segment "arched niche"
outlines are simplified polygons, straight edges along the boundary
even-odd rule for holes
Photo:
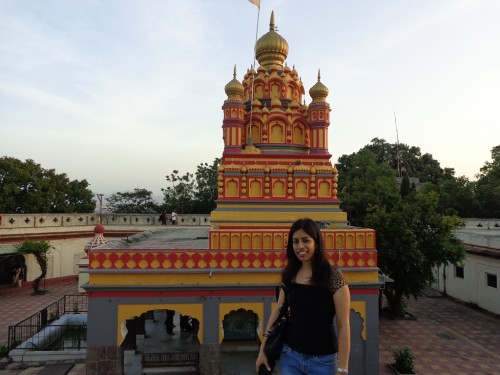
[[[259,319],[258,315],[254,311],[241,308],[236,310],[232,310],[228,313],[224,315],[221,323],[222,327],[222,344],[229,342],[242,342],[246,341],[251,342],[256,342],[258,335],[257,330]]]
[[[318,197],[325,198],[331,197],[331,186],[329,182],[327,181],[321,181],[319,184]]]
[[[242,249],[247,250],[248,250],[252,248],[251,234],[249,233],[246,233],[242,234]]]
[[[230,180],[226,182],[225,196],[228,197],[238,197],[239,195],[239,185],[237,180]]]
[[[304,126],[301,124],[297,124],[293,126],[293,143],[295,144],[304,145],[305,143],[305,133]]]
[[[220,235],[220,249],[229,249],[230,247],[230,240],[229,235],[223,233],[223,234]]]
[[[283,124],[279,122],[276,122],[270,125],[270,142],[273,143],[284,143],[284,124]]]
[[[303,181],[299,181],[296,183],[295,190],[295,196],[298,197],[308,197],[308,190],[307,183]]]
[[[231,249],[238,249],[241,247],[240,242],[240,235],[236,233],[231,235]]]
[[[272,193],[273,197],[285,197],[285,185],[284,181],[280,180],[273,182],[273,188]]]
[[[250,187],[249,196],[252,197],[261,197],[262,195],[262,183],[258,180],[254,180],[250,182]]]
[[[252,126],[251,130],[252,136],[252,141],[255,143],[260,143],[261,141],[261,136],[260,125],[254,123]]]

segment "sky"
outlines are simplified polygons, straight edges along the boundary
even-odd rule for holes
[[[426,0],[412,1],[390,0],[261,0],[261,9],[245,0],[0,0],[0,155],[33,160],[44,168],[67,174],[70,179],[87,180],[93,192],[108,195],[144,187],[158,197],[167,185],[165,177],[175,169],[182,173],[195,171],[198,164],[212,161],[223,154],[221,106],[226,98],[224,87],[232,78],[235,64],[239,81],[252,64],[255,39],[269,31],[270,14],[274,9],[276,26],[289,45],[287,64],[298,71],[307,92],[316,82],[319,68],[322,82],[329,88],[328,100],[332,108],[328,142],[333,164],[342,155],[356,152],[376,138],[418,147],[438,161],[442,168],[454,168],[457,175],[473,180],[485,162],[491,161],[491,149],[500,143],[500,0]],[[312,101],[307,93],[306,105]]]

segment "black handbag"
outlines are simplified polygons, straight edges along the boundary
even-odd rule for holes
[[[281,354],[282,348],[286,338],[288,324],[291,318],[290,314],[288,298],[288,291],[286,287],[282,286],[284,290],[285,294],[285,301],[280,310],[279,316],[273,324],[271,331],[268,334],[264,349],[264,352],[269,362],[269,363],[274,362],[278,360]]]

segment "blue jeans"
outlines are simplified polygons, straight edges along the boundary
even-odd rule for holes
[[[280,367],[282,375],[331,375],[336,373],[337,367],[337,353],[328,355],[316,356],[303,354],[293,350],[285,344],[283,347],[280,358]]]

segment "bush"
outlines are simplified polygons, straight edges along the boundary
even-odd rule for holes
[[[394,351],[393,357],[395,362],[394,367],[399,373],[404,374],[414,374],[414,366],[413,362],[415,358],[412,354],[409,347],[404,347],[404,348]]]

